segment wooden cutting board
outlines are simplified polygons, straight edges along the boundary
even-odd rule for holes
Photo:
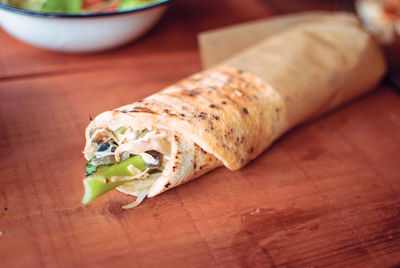
[[[84,130],[89,121],[89,116],[142,98],[200,69],[195,37],[197,32],[269,15],[273,12],[261,1],[250,1],[246,9],[234,1],[175,1],[160,25],[141,40],[115,51],[90,55],[65,55],[42,51],[21,44],[0,31],[0,225],[0,267],[219,267],[388,267],[400,264],[400,96],[390,86],[383,84],[375,91],[320,119],[291,131],[245,168],[235,172],[220,168],[194,181],[147,200],[133,210],[123,210],[119,207],[134,199],[114,191],[100,198],[88,206],[81,205],[84,158],[81,153],[84,143]]]

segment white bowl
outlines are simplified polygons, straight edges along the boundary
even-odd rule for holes
[[[160,18],[167,8],[169,0],[164,0],[162,2],[133,10],[108,13],[70,15],[64,14],[45,13],[25,10],[14,8],[0,4],[0,23],[3,29],[11,35],[24,42],[41,48],[55,51],[76,53],[91,52],[99,51],[113,48],[129,42],[139,37],[151,28]]]

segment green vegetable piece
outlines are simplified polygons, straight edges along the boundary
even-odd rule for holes
[[[114,135],[117,139],[118,141],[120,138],[120,136],[126,133],[127,129],[126,127],[120,127],[114,131]]]
[[[121,0],[118,5],[118,9],[121,11],[134,9],[140,7],[141,7],[155,3],[162,1],[160,0]]]
[[[85,175],[88,176],[93,174],[97,171],[103,168],[112,165],[117,163],[115,161],[108,163],[104,164],[100,164],[96,163],[97,158],[98,157],[94,156],[85,164]]]
[[[111,181],[110,179],[115,176],[130,176],[134,175],[128,170],[128,166],[132,165],[141,171],[146,171],[146,165],[144,161],[141,156],[136,155],[118,163],[110,166],[103,168],[96,173],[84,179],[83,181],[85,192],[82,200],[82,204],[87,204],[95,199],[99,196],[106,193],[111,190],[123,184],[128,181]]]
[[[70,14],[78,14],[81,12],[83,3],[82,4],[82,0],[47,0],[42,4],[41,9],[42,11],[49,12],[61,13]]]
[[[91,165],[90,166],[89,161],[85,166],[85,175],[87,176],[91,175],[95,173],[97,169],[97,166]]]
[[[42,5],[45,0],[0,0],[0,3],[14,7],[23,9],[28,10],[38,11],[40,10]]]
[[[96,158],[96,156],[93,156],[85,165],[85,175],[88,176],[94,174],[96,171],[98,166],[93,163]]]

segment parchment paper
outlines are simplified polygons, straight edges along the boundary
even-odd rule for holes
[[[200,33],[198,36],[198,41],[200,49],[201,59],[203,68],[205,69],[222,62],[237,53],[264,39],[267,39],[275,34],[301,24],[313,22],[314,21],[323,22],[327,20],[332,20],[332,16],[346,18],[346,13],[338,12],[332,15],[332,12],[306,12],[281,16],[260,20],[243,23]]]

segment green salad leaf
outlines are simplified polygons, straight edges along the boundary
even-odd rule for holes
[[[69,1],[63,0],[47,0],[45,1],[44,1],[41,7],[41,10],[47,12],[65,13],[68,14],[78,14],[81,12],[83,3],[82,4],[82,0],[67,0]]]
[[[91,175],[95,173],[97,169],[97,166],[93,165],[92,165],[88,162],[89,163],[85,164],[85,175],[87,176]]]
[[[122,11],[127,10],[135,9],[136,8],[149,5],[155,3],[162,1],[160,0],[121,0],[118,4],[118,10]]]
[[[96,163],[97,158],[98,157],[94,156],[85,164],[85,175],[88,176],[93,174],[105,167],[112,165],[117,163],[113,161],[105,164],[100,164],[100,165]]]
[[[1,0],[1,3],[7,5],[14,7],[23,9],[36,11],[40,11],[42,5],[45,0]]]

